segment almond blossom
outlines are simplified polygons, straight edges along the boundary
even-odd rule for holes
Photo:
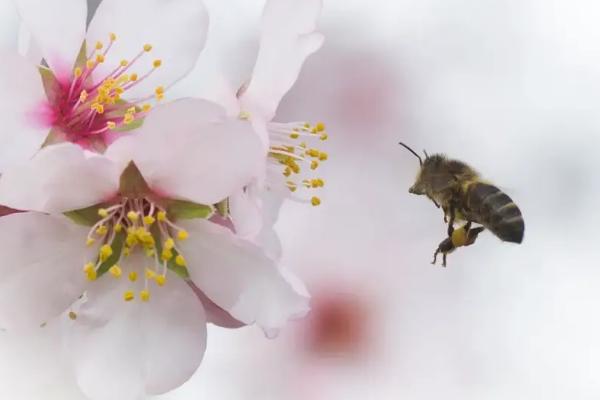
[[[216,305],[244,324],[256,323],[267,331],[276,330],[290,318],[306,314],[307,297],[297,293],[272,261],[259,247],[236,236],[229,229],[208,220],[216,211],[214,206],[247,182],[261,166],[262,148],[248,121],[228,118],[221,107],[203,100],[179,100],[156,108],[137,132],[112,144],[103,155],[91,153],[72,143],[63,143],[45,147],[30,161],[6,172],[0,180],[0,204],[26,212],[17,212],[0,218],[0,239],[3,244],[2,280],[0,284],[0,326],[10,330],[41,325],[60,316],[64,326],[64,343],[83,393],[93,399],[136,399],[145,394],[160,394],[177,387],[191,376],[201,361],[205,348],[207,314],[188,282],[193,283]]]
[[[229,210],[237,234],[260,243],[268,244],[273,257],[279,257],[278,241],[272,229],[281,202],[293,192],[318,189],[324,187],[324,180],[313,174],[329,156],[317,147],[319,142],[328,139],[324,123],[310,123],[305,121],[282,123],[272,121],[281,99],[294,84],[306,58],[320,48],[324,38],[316,29],[316,24],[322,5],[321,0],[268,0],[263,12],[259,51],[249,83],[236,88],[233,77],[227,75],[228,70],[223,60],[219,60],[219,49],[214,48],[210,38],[220,36],[218,21],[210,27],[207,51],[201,57],[197,68],[191,75],[198,74],[199,80],[194,95],[223,104],[231,118],[250,120],[267,156],[265,165],[249,184],[229,198]],[[302,194],[296,198],[316,206],[322,202],[316,194]]]
[[[34,61],[13,51],[4,52],[0,69],[0,103],[4,125],[0,137],[3,145],[0,151],[0,172],[30,157],[43,145],[67,141],[95,151],[101,151],[123,132],[137,127],[155,104],[163,98],[168,87],[181,78],[192,68],[204,45],[208,16],[201,0],[162,1],[158,0],[103,0],[86,30],[87,4],[86,0],[14,0],[22,22],[23,31],[30,34],[32,44],[44,59]]]

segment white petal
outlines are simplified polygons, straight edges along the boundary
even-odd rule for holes
[[[22,21],[19,26],[18,39],[18,53],[22,56],[26,58],[31,64],[36,66],[39,65],[43,57],[42,51],[41,50],[24,23]]]
[[[61,313],[82,294],[86,283],[81,269],[90,258],[92,250],[85,245],[86,228],[75,224],[64,217],[50,216],[38,213],[17,213],[0,218],[0,243],[2,243],[2,262],[0,266],[0,327],[9,329],[13,328],[36,327]]]
[[[264,255],[260,248],[235,236],[230,230],[202,219],[181,223],[190,232],[190,238],[180,244],[183,253],[186,258],[190,275],[195,284],[216,304],[230,313],[234,318],[247,324],[255,322],[267,332],[278,329],[289,319],[305,313],[308,309],[308,298],[295,292],[292,287],[281,274],[274,262]]]
[[[44,141],[50,128],[50,124],[43,120],[43,111],[47,108],[46,98],[39,72],[35,66],[15,52],[0,53],[1,60],[0,67],[0,108],[3,114],[3,125],[0,131],[0,171],[4,171],[8,167],[31,158],[40,147]]]
[[[269,0],[265,7],[263,15],[263,26],[260,47],[250,85],[241,100],[247,110],[260,113],[268,120],[273,117],[280,101],[295,82],[303,64],[306,58],[320,48],[323,42],[323,36],[315,31],[316,23],[322,7],[321,0]]]
[[[197,297],[201,302],[206,314],[207,322],[214,324],[221,327],[230,328],[238,328],[246,325],[245,324],[235,319],[226,311],[217,305],[191,281],[187,283],[194,291]]]
[[[109,199],[115,195],[118,189],[119,171],[114,163],[102,156],[86,157],[82,149],[72,143],[64,143],[43,148],[31,161],[19,165],[4,172],[0,180],[0,204],[22,210],[32,210],[55,213],[84,208]]]
[[[250,185],[244,189],[239,190],[229,197],[229,205],[230,215],[234,225],[236,233],[239,237],[250,240],[258,234],[262,227],[262,205],[259,196],[257,195],[255,185]]]
[[[132,66],[131,72],[137,72],[140,76],[151,69],[153,60],[162,59],[162,66],[154,72],[145,82],[126,92],[126,97],[132,97],[150,95],[156,86],[167,87],[180,79],[192,69],[205,43],[208,24],[208,16],[201,0],[103,0],[90,24],[87,36],[88,43],[92,45],[99,41],[107,43],[110,32],[117,34],[117,38],[106,57],[106,61],[98,67],[98,76],[103,77],[115,68],[122,59],[131,60],[142,50],[145,43],[154,46],[151,52],[146,54]]]
[[[203,100],[193,99],[183,99],[160,106],[151,112],[140,129],[127,141],[123,139],[116,142],[107,150],[107,157],[120,160],[121,164],[130,159],[134,160],[147,181],[152,188],[166,197],[185,199],[204,204],[213,204],[223,199],[250,181],[257,172],[265,158],[259,141],[248,122],[225,117],[224,110],[215,104]]]
[[[178,387],[191,377],[201,362],[206,346],[206,319],[202,306],[189,286],[181,279],[171,273],[165,286],[159,289],[152,285],[150,302],[144,303],[137,299],[127,303],[123,299],[123,291],[133,288],[131,282],[123,278],[117,280],[108,276],[102,277],[92,285],[87,295],[87,300],[77,311],[77,318],[69,322],[65,344],[71,356],[78,382],[83,392],[93,400],[118,399],[128,400],[142,398],[144,394],[159,394]]]
[[[85,0],[54,0],[50,1],[28,0],[15,0],[20,16],[40,48],[45,59],[58,78],[64,80],[70,76],[72,68],[83,42],[87,15],[87,4]]]

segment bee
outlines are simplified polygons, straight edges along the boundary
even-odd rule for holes
[[[478,235],[483,229],[476,228],[475,232],[470,233],[472,223],[480,224],[503,241],[515,243],[521,243],[524,235],[524,221],[521,211],[508,195],[494,185],[483,181],[475,170],[465,163],[461,161],[450,159],[441,154],[434,154],[430,156],[424,150],[425,160],[404,143],[399,143],[419,159],[420,169],[415,182],[409,189],[409,193],[427,196],[439,208],[441,207],[444,213],[444,221],[448,223],[448,238],[441,242],[434,256],[434,264],[437,254],[442,253],[444,257],[444,267],[446,254],[458,247],[473,244]],[[463,221],[467,222],[455,233],[454,223]]]

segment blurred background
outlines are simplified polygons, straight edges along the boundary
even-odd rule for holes
[[[284,260],[307,284],[314,298],[310,317],[291,323],[277,339],[269,340],[254,326],[231,331],[210,326],[207,356],[195,376],[182,387],[155,400],[204,399],[233,400],[542,399],[600,399],[600,276],[598,234],[600,190],[597,168],[600,127],[600,3],[592,0],[396,0],[325,0],[319,27],[326,37],[324,48],[308,60],[296,85],[284,100],[275,120],[325,121],[331,136],[326,145],[330,157],[321,170],[326,183],[321,207],[287,202],[276,225],[284,246]],[[447,269],[429,264],[434,250],[446,234],[441,213],[427,200],[407,193],[419,166],[416,159],[396,143],[401,140],[418,150],[444,153],[469,163],[508,193],[519,204],[526,221],[525,241],[520,246],[503,243],[485,231],[474,246],[450,254]],[[21,341],[0,339],[0,398],[23,399],[82,399],[70,378],[64,375],[49,338]],[[215,29],[221,30],[214,48],[227,50],[227,67],[236,69],[241,82],[249,76],[257,47],[258,24],[264,0],[206,0]],[[10,1],[2,0],[1,46],[10,46],[15,21]],[[197,76],[181,84],[192,87]]]

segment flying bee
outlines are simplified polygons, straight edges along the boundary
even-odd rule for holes
[[[458,247],[472,244],[483,229],[470,233],[471,229],[471,223],[477,223],[490,231],[503,241],[521,243],[524,235],[524,222],[521,212],[512,199],[497,187],[482,180],[477,172],[465,163],[457,160],[452,160],[441,154],[436,154],[429,156],[426,152],[424,161],[415,151],[403,143],[399,143],[419,159],[420,169],[415,182],[408,192],[418,195],[424,195],[431,199],[437,207],[442,207],[444,214],[444,221],[448,223],[448,238],[441,242],[434,256],[441,252],[444,256],[444,266],[446,254]],[[454,224],[461,221],[467,222],[460,228],[465,232],[454,234]]]

